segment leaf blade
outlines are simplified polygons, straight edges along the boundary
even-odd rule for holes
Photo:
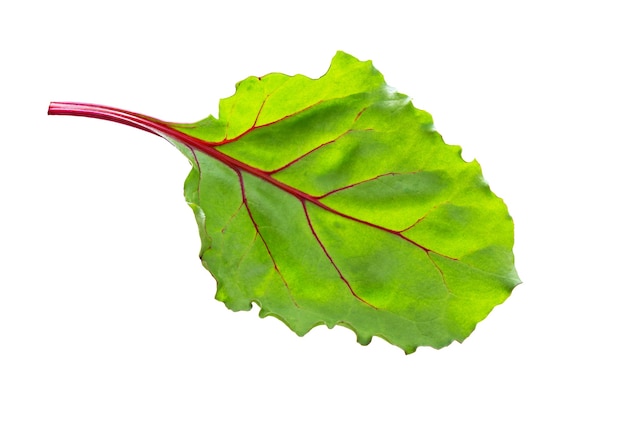
[[[363,345],[376,335],[410,353],[420,346],[444,347],[454,340],[463,341],[494,306],[504,301],[519,282],[513,260],[513,222],[503,201],[492,193],[477,162],[464,162],[458,146],[448,146],[434,129],[430,114],[415,108],[407,97],[390,88],[373,65],[340,52],[336,55],[327,74],[318,79],[277,74],[249,78],[237,84],[235,95],[220,101],[220,118],[210,117],[194,124],[173,124],[109,107],[75,108],[74,114],[105,118],[153,132],[171,141],[190,161],[193,167],[185,183],[185,196],[199,224],[202,262],[218,281],[216,297],[233,310],[249,310],[254,302],[260,306],[260,316],[277,316],[300,336],[319,324],[352,328]]]

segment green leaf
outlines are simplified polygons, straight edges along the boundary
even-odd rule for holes
[[[165,137],[188,157],[193,167],[185,183],[185,196],[199,224],[202,262],[217,280],[217,298],[233,311],[249,310],[254,302],[260,306],[260,316],[276,316],[300,336],[319,324],[352,328],[360,344],[368,344],[376,335],[410,353],[420,346],[444,347],[455,340],[462,342],[494,307],[504,301],[519,282],[513,263],[513,222],[503,201],[494,195],[484,180],[478,162],[464,162],[460,147],[444,144],[427,112],[414,108],[408,97],[389,87],[374,66],[339,51],[326,74],[318,79],[274,73],[261,77],[250,77],[238,83],[234,95],[221,101],[219,118],[210,117],[193,124],[174,124],[121,110],[89,104],[52,103],[49,113],[96,117],[131,125]]]

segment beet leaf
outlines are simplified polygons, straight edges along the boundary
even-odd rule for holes
[[[260,316],[276,316],[300,336],[318,324],[346,326],[356,332],[358,343],[367,344],[376,335],[410,353],[420,346],[444,347],[455,340],[463,341],[496,305],[504,301],[519,282],[513,261],[513,222],[503,201],[493,194],[483,178],[479,164],[462,160],[460,147],[448,145],[434,129],[430,114],[415,108],[408,97],[387,86],[381,74],[368,62],[362,62],[347,54],[338,51],[327,73],[318,79],[274,73],[259,77],[254,76],[237,83],[235,95],[220,101],[219,119],[211,116],[194,124],[171,123],[123,110],[98,105],[75,103],[51,103],[48,114],[94,117],[122,123],[162,136],[179,149],[193,165],[184,187],[185,196],[194,213],[201,238],[200,259],[217,281],[217,298],[233,311],[249,310],[254,302],[260,306]]]

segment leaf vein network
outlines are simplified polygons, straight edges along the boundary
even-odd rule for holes
[[[274,269],[281,279],[288,293],[291,300],[297,308],[299,307],[293,296],[293,294],[289,285],[284,276],[279,268],[275,258],[265,238],[261,232],[257,223],[253,215],[247,199],[247,196],[245,190],[245,183],[242,175],[240,169],[234,169],[238,176],[242,196],[243,204],[245,207],[257,234],[261,240],[273,264]]]

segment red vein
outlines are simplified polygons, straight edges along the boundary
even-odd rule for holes
[[[233,142],[238,141],[243,137],[258,129],[264,128],[273,125],[289,118],[293,117],[313,108],[323,102],[323,99],[317,102],[300,110],[293,113],[287,115],[271,122],[265,123],[261,125],[257,125],[256,123],[258,120],[260,113],[260,109],[257,115],[254,124],[247,130],[232,138],[227,138],[227,137],[220,141],[212,142],[202,141],[207,145],[212,147],[216,147],[225,145]],[[162,123],[166,123],[156,119],[152,119]]]
[[[382,177],[389,176],[401,175],[406,174],[415,174],[418,172],[414,172],[400,173],[392,172],[383,174],[364,180],[347,185],[330,191],[324,194],[315,196],[318,199],[322,199],[328,196],[341,191],[352,188],[361,184],[377,180]]]
[[[439,273],[445,288],[450,295],[454,295],[451,291],[446,281],[444,273],[437,263],[436,263],[430,255],[430,251],[428,254],[427,252],[427,256],[433,265]],[[436,254],[446,258],[450,258],[448,257],[443,256],[445,255]],[[457,260],[453,258],[449,259],[455,260]],[[435,253],[437,252],[432,252]]]
[[[421,249],[428,254],[432,250],[407,237],[400,232],[355,217],[339,211],[321,202],[319,198],[297,189],[272,177],[265,171],[228,156],[217,149],[215,143],[210,143],[195,137],[188,135],[173,128],[167,123],[157,119],[127,111],[99,105],[79,103],[51,102],[48,112],[49,115],[65,115],[82,116],[107,120],[124,124],[153,133],[167,139],[171,139],[181,143],[186,146],[202,152],[225,164],[239,174],[244,171],[273,185],[301,201],[307,201],[335,215],[391,234]],[[267,126],[283,119],[280,119],[262,126]],[[294,113],[284,118],[298,114]]]
[[[252,127],[256,127],[261,113],[271,93],[267,95],[266,96],[260,106],[257,113]]]
[[[237,216],[239,213],[244,204],[243,200],[242,202],[238,208],[235,211],[229,218],[227,222],[224,225],[221,230],[222,233],[225,233],[232,222]]]
[[[293,297],[291,290],[287,282],[279,268],[273,255],[264,237],[260,231],[258,225],[255,220],[248,203],[247,196],[245,190],[245,186],[242,175],[240,170],[234,169],[238,176],[242,195],[243,204],[246,209],[250,219],[256,231],[255,236],[258,235],[263,243],[268,254],[273,264],[274,269],[280,277],[292,301],[296,307],[300,307],[299,306]]]
[[[255,118],[253,122],[252,126],[242,133],[231,139],[228,138],[228,129],[230,125],[230,122],[227,122],[226,127],[226,132],[225,141],[231,142],[239,139],[244,135],[256,129],[257,122],[267,100],[270,95],[268,93],[264,99],[261,104],[258,110]],[[230,111],[231,116],[235,108],[236,104],[233,104]],[[223,145],[221,144],[215,144],[218,145]]]
[[[263,171],[269,175],[275,174],[291,166],[297,162],[308,156],[314,152],[326,146],[335,142],[340,139],[347,134],[353,130],[349,129],[343,133],[332,140],[326,142],[321,144],[289,162],[286,164],[276,169],[268,171]]]
[[[399,232],[403,233],[415,227],[434,211],[436,209],[441,205],[444,204],[448,203],[448,201],[446,201],[442,203],[434,206],[426,212],[423,216],[419,217],[416,221],[407,227],[399,231]],[[449,258],[451,257],[446,257]],[[453,259],[455,258],[450,258]]]
[[[313,226],[310,216],[306,207],[306,202],[303,200],[301,201],[307,221],[307,222],[311,231],[317,242],[338,274],[340,278],[348,288],[353,296],[360,301],[373,308],[379,309],[359,296],[354,290],[349,282],[338,267],[329,253],[327,249],[319,237]]]
[[[291,166],[306,157],[320,149],[328,145],[336,142],[349,133],[354,131],[353,127],[354,125],[368,107],[364,107],[358,112],[353,121],[349,129],[339,135],[333,139],[319,145],[284,165],[274,170],[266,171],[269,175],[275,174]],[[368,128],[366,129],[362,129],[362,131],[370,131],[374,129]]]

